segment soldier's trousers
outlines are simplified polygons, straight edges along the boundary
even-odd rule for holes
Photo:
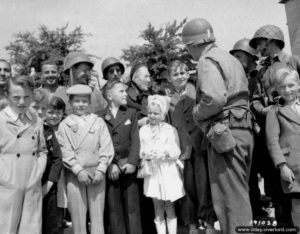
[[[110,233],[113,234],[141,234],[142,232],[140,213],[139,193],[136,175],[136,172],[132,174],[121,174],[118,180],[116,181],[107,180],[107,190],[106,203],[107,211]]]
[[[221,154],[216,152],[209,143],[208,146],[208,161],[209,175],[211,187],[211,192],[214,208],[220,224],[222,233],[225,234],[232,234],[236,233],[235,228],[238,226],[249,226],[252,218],[252,213],[250,204],[248,183],[250,172],[253,147],[253,133],[247,129],[231,129],[233,137],[234,137],[237,143],[236,147],[230,152]]]

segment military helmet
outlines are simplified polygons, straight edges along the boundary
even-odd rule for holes
[[[250,41],[249,43],[252,48],[256,49],[257,47],[257,43],[259,39],[263,39],[264,38],[270,40],[275,40],[277,41],[279,46],[281,49],[284,48],[285,44],[284,39],[284,35],[281,29],[278,27],[274,25],[266,25],[261,27],[255,32],[255,33],[253,37]]]
[[[121,69],[122,74],[124,73],[125,69],[124,65],[117,59],[113,57],[108,57],[110,58],[106,58],[102,63],[102,73],[104,77],[104,79],[106,79],[106,75],[107,71],[109,68],[110,67],[115,65],[119,65]]]
[[[238,41],[234,44],[233,48],[230,52],[233,56],[234,52],[239,51],[243,51],[249,54],[254,57],[255,61],[256,60],[258,59],[256,51],[249,45],[250,39],[249,39],[243,38],[245,39],[242,39]]]
[[[199,18],[196,18],[186,23],[183,28],[182,33],[182,40],[185,45],[194,45],[206,43],[211,42],[215,42],[216,39],[215,39],[212,26],[211,25],[207,20]]]
[[[94,64],[90,59],[90,57],[86,54],[82,52],[78,51],[74,51],[69,53],[64,60],[64,66],[63,71],[64,73],[68,73],[69,69],[75,65],[76,64],[81,63],[85,63],[89,64],[92,69],[94,65]]]

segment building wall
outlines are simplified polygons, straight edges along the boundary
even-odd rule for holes
[[[300,57],[300,0],[287,0],[283,1],[280,1],[285,4],[286,15],[287,17],[287,21],[289,32],[291,48],[292,50],[292,54],[299,55]]]

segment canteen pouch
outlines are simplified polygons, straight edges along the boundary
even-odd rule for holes
[[[211,126],[206,136],[209,141],[214,149],[220,154],[224,153],[229,152],[234,149],[236,145],[236,141],[232,135],[232,134],[229,128],[224,124],[217,122]]]

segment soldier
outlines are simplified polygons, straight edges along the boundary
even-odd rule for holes
[[[120,79],[123,74],[124,74],[125,68],[123,64],[117,59],[113,57],[108,57],[110,58],[106,58],[102,63],[102,67],[103,79],[107,80],[116,79]]]
[[[284,52],[283,49],[285,45],[283,32],[280,28],[274,25],[265,25],[258,29],[249,43],[251,47],[255,49],[263,56],[270,58],[270,65],[262,77],[262,81],[268,100],[267,99],[268,104],[275,104],[276,100],[275,100],[278,95],[275,89],[274,81],[274,77],[277,69],[283,65],[283,64],[287,64],[299,72],[300,70],[300,63],[298,58],[289,55]],[[264,109],[263,112],[267,112],[267,109]]]
[[[9,63],[5,60],[4,59],[0,59],[0,110],[4,109],[7,104],[6,93],[6,85],[7,79],[11,77],[11,67]]]
[[[253,107],[257,117],[263,125],[262,131],[260,139],[265,143],[265,120],[267,112],[269,111],[271,106],[275,104],[279,97],[275,85],[275,74],[278,69],[286,65],[290,66],[294,69],[300,71],[300,64],[298,58],[289,55],[282,51],[285,45],[283,32],[280,28],[274,25],[265,25],[258,29],[249,43],[251,47],[257,50],[262,56],[266,56],[269,63],[265,68],[263,68],[264,73],[262,73],[260,78],[262,87],[261,86],[262,93],[261,98],[257,98],[256,94],[254,94]],[[265,182],[265,189],[267,196],[270,196],[275,206],[275,216],[279,225],[291,225],[291,217],[290,215],[291,205],[287,196],[283,192],[280,184],[274,183],[274,179],[279,181],[280,177],[279,171],[275,168],[267,151],[263,151],[261,154],[261,163],[264,169],[263,174]],[[267,147],[264,144],[263,148]]]
[[[66,104],[66,113],[69,114],[71,113],[71,108],[68,102],[68,97],[66,93],[67,88],[74,85],[79,84],[83,84],[93,86],[94,77],[91,76],[91,70],[94,65],[87,54],[82,53],[84,52],[74,51],[76,52],[70,52],[67,56],[64,61],[64,68],[63,72],[69,76],[67,87],[63,86],[58,87],[54,94],[54,95],[59,97],[63,99]],[[93,113],[100,111],[104,109],[106,105],[106,103],[102,95],[101,91],[93,87],[92,86],[91,103],[89,111]]]
[[[203,143],[207,150],[208,156],[208,167],[213,205],[218,219],[220,223],[222,233],[227,234],[237,233],[235,229],[238,226],[249,225],[252,219],[252,213],[249,199],[248,186],[253,146],[253,139],[251,115],[249,111],[249,95],[247,78],[242,66],[233,56],[216,46],[215,39],[212,27],[209,22],[204,19],[197,18],[192,20],[185,24],[182,33],[182,39],[192,57],[198,62],[197,68],[198,72],[198,76],[196,90],[196,103],[194,107],[193,114],[194,121],[204,132],[206,136]]]
[[[233,48],[230,53],[239,60],[244,69],[248,79],[249,84],[250,98],[252,108],[252,101],[258,99],[262,98],[261,87],[261,83],[260,79],[261,69],[259,72],[257,69],[257,63],[258,57],[256,52],[249,44],[250,39],[245,38],[236,42]],[[253,154],[252,164],[250,177],[249,181],[250,193],[249,191],[250,198],[254,219],[256,219],[266,214],[263,212],[260,197],[261,199],[261,194],[258,185],[258,177],[257,173],[260,173],[260,164],[262,149],[265,151],[267,150],[265,144],[264,137],[260,136],[263,135],[260,133],[259,135],[255,134],[255,144]],[[261,131],[264,132],[264,124],[261,123],[261,121],[258,121]],[[260,119],[260,116],[255,116],[259,119]]]

